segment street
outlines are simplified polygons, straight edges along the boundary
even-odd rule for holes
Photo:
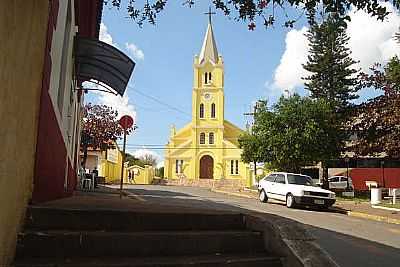
[[[225,195],[213,192],[205,188],[166,186],[154,186],[126,185],[125,189],[132,193],[135,200],[154,204],[162,202],[163,204],[178,207],[187,207],[237,211],[250,210],[265,213],[273,214],[292,219],[305,224],[308,229],[316,238],[319,245],[327,251],[340,266],[398,266],[400,262],[400,225],[390,224],[351,217],[339,213],[302,209],[289,209],[283,204],[275,202],[271,203],[262,203],[256,200]]]

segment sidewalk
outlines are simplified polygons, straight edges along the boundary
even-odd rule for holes
[[[178,207],[171,204],[159,202],[156,204],[147,202],[141,197],[131,193],[128,194],[123,191],[123,195],[120,199],[119,191],[115,189],[100,186],[94,190],[96,191],[75,191],[73,196],[57,200],[47,202],[35,205],[37,207],[49,207],[65,209],[90,210],[110,210],[127,211],[142,212],[163,213],[167,212],[174,213],[198,213],[211,214],[232,213],[234,212],[222,211],[216,211],[211,209],[199,207],[194,208],[189,206],[180,206]]]
[[[337,212],[346,214],[349,216],[362,218],[389,223],[396,224],[400,224],[400,212],[394,211],[385,210],[371,207],[371,204],[368,202],[358,202],[350,200],[337,200],[332,209]],[[212,192],[227,194],[232,196],[241,197],[247,198],[258,199],[258,194],[257,190],[246,189],[244,190],[232,190],[223,188],[225,189],[211,189]]]

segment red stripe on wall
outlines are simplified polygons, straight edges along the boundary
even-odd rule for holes
[[[32,202],[35,203],[47,201],[71,195],[76,183],[76,176],[71,164],[67,164],[67,151],[51,100],[49,93],[49,89],[52,63],[50,52],[53,35],[53,28],[56,22],[58,10],[58,0],[51,0],[50,2],[48,26],[46,44],[45,59],[43,69],[39,117],[39,121],[37,142],[35,164],[34,181],[34,185],[32,197]],[[67,174],[68,184],[67,190],[64,189],[65,178]]]

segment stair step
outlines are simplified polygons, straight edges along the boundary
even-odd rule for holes
[[[138,257],[211,254],[220,253],[243,253],[260,252],[264,251],[263,237],[260,232],[242,231],[195,231],[163,232],[74,232],[52,231],[38,232],[28,231],[19,235],[17,250],[17,258],[36,257],[93,257],[97,256],[112,257]]]
[[[196,256],[176,257],[163,257],[141,258],[83,258],[65,259],[61,260],[52,258],[48,259],[44,258],[38,259],[25,259],[14,264],[15,267],[97,267],[177,267],[183,267],[187,266],[194,267],[217,267],[221,266],[238,267],[282,267],[281,258],[269,256],[263,253],[259,253],[257,254],[238,254],[234,255],[216,254]]]
[[[113,231],[148,231],[152,230],[157,231],[210,230],[240,230],[245,229],[244,220],[242,214],[230,214],[178,213],[165,213],[135,212],[115,210],[93,210],[63,209],[39,207],[29,207],[26,218],[25,229],[43,230],[67,230],[92,231],[96,230]]]

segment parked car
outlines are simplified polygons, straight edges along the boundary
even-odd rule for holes
[[[335,194],[334,192],[317,187],[313,182],[312,178],[309,176],[298,174],[282,172],[275,172],[270,174],[261,180],[260,180],[258,188],[259,194],[259,200],[262,202],[266,202],[270,199],[285,201],[287,207],[291,208],[297,205],[312,206],[317,206],[327,208],[331,206],[335,203]]]
[[[354,186],[353,185],[352,180],[350,177],[342,176],[333,176],[328,178],[329,185],[329,189],[344,190],[348,189],[347,188],[347,181],[349,185],[349,189],[353,191],[354,190]]]

